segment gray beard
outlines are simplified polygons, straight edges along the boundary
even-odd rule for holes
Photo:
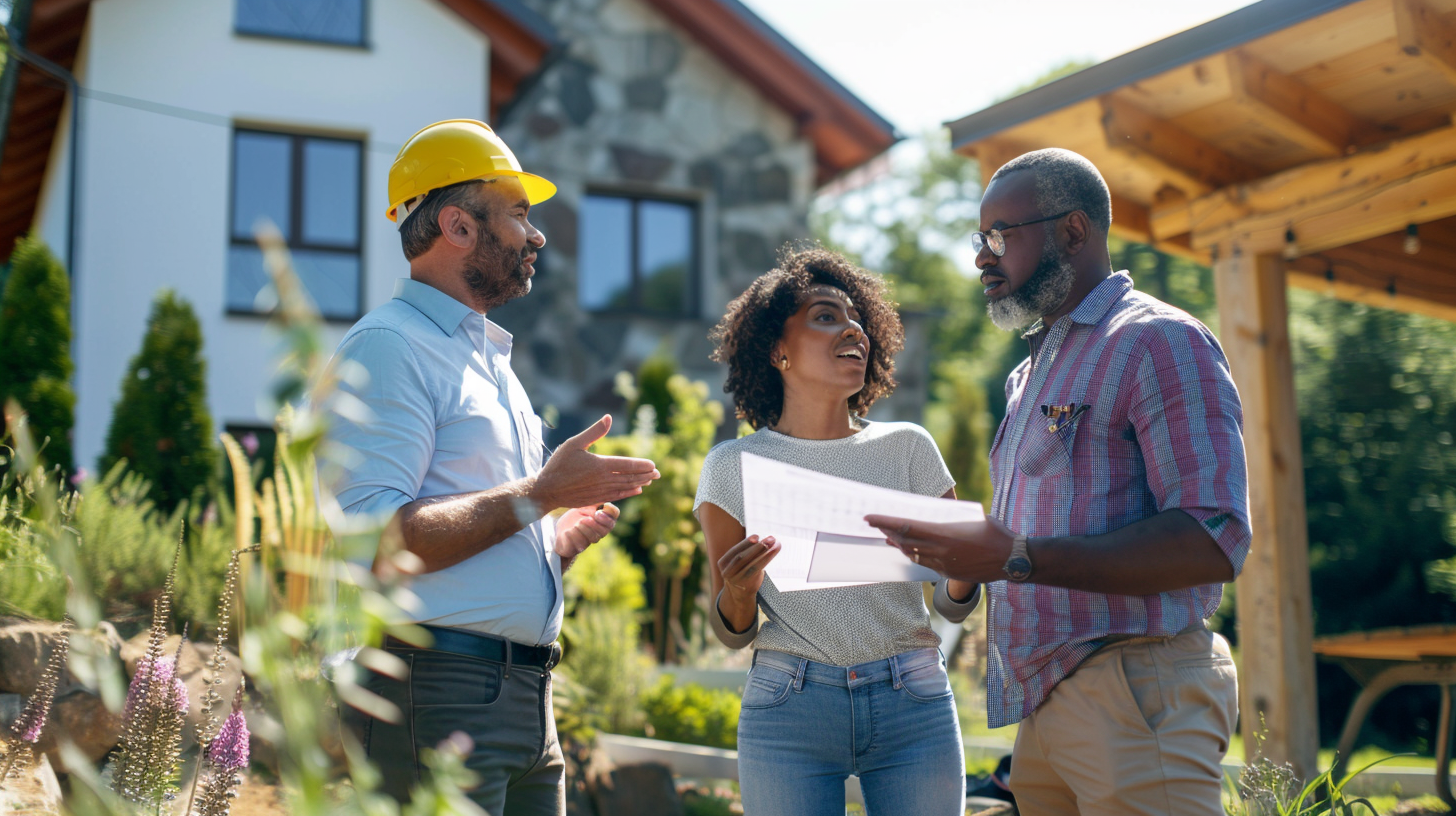
[[[994,325],[1005,331],[1014,331],[1026,328],[1064,303],[1075,282],[1075,269],[1060,257],[1054,233],[1048,235],[1038,264],[1033,273],[1017,291],[1005,297],[988,302],[988,314]]]
[[[512,300],[527,295],[531,290],[533,280],[526,274],[524,257],[532,251],[529,244],[520,255],[509,252],[492,233],[481,231],[482,239],[470,261],[466,264],[464,280],[477,301],[476,306],[482,311],[487,312]]]

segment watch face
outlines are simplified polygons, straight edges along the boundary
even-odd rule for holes
[[[1029,578],[1032,570],[1032,565],[1029,559],[1025,557],[1012,557],[1006,563],[1003,568],[1011,581],[1018,582],[1022,582]]]

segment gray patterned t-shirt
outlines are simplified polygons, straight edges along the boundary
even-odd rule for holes
[[[727,630],[715,608],[710,614],[724,643],[739,649],[753,641],[756,648],[770,649],[837,666],[848,666],[885,659],[913,649],[939,646],[939,638],[930,627],[921,583],[897,582],[781,593],[766,576],[757,601],[767,619],[759,625],[755,641],[753,630],[739,634]],[[942,496],[955,484],[929,432],[911,422],[864,422],[861,430],[848,438],[827,440],[798,439],[766,429],[715,446],[706,457],[694,507],[695,515],[702,503],[713,503],[742,524],[744,517],[740,453],[747,452],[824,473],[874,485],[930,496]],[[979,602],[979,592],[947,616],[959,621]],[[946,612],[938,596],[936,609]]]

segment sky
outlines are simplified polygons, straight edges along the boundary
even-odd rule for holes
[[[1251,4],[1249,0],[934,0],[740,0],[906,135],[916,135],[981,109],[1052,68],[1073,59],[1105,60]]]

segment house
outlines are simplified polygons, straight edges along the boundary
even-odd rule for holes
[[[724,375],[708,358],[707,332],[729,299],[772,263],[779,245],[807,235],[807,203],[817,187],[878,156],[898,139],[891,126],[736,0],[17,0],[11,23],[31,53],[10,96],[0,82],[0,260],[24,231],[35,229],[67,263],[73,277],[77,406],[75,445],[78,465],[96,462],[128,359],[138,350],[150,299],[169,286],[192,304],[203,324],[210,404],[218,427],[245,430],[271,424],[259,401],[272,377],[274,342],[265,326],[269,295],[252,233],[259,216],[279,224],[334,344],[357,317],[386,300],[407,269],[393,225],[384,218],[386,173],[399,146],[422,125],[445,118],[480,118],[496,126],[527,168],[557,182],[561,193],[532,213],[548,240],[533,294],[491,315],[517,335],[515,366],[539,406],[556,408],[563,435],[622,403],[612,393],[613,376],[664,350],[716,393]],[[902,390],[881,416],[918,418],[924,399],[926,362],[912,330]],[[67,68],[79,93],[66,94]]]

